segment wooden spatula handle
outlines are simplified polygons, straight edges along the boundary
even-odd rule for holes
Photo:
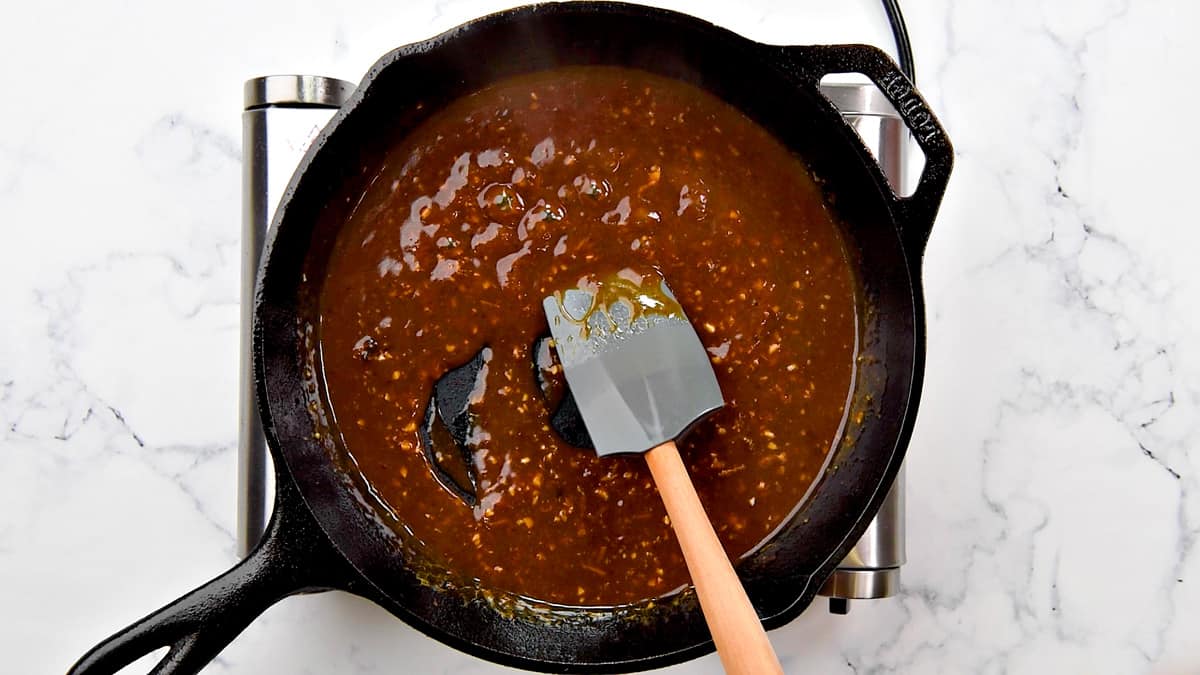
[[[647,452],[645,457],[663,500],[681,548],[709,628],[726,672],[731,675],[757,675],[782,674],[782,669],[762,626],[699,500],[675,443],[671,441],[660,445]]]

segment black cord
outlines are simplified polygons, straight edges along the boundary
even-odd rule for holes
[[[911,45],[906,25],[897,0],[882,0],[885,11],[895,39],[898,55],[899,66],[902,72],[910,81],[915,83],[915,75]]]

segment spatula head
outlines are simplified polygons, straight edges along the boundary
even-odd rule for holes
[[[544,299],[543,306],[567,381],[598,454],[639,453],[681,436],[693,423],[725,405],[709,357],[678,302],[658,272],[643,274],[625,270],[612,276],[582,279],[576,287],[562,290]]]

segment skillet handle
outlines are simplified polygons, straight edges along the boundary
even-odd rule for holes
[[[894,107],[924,153],[925,164],[914,193],[906,198],[895,194],[881,171],[876,171],[876,180],[891,203],[892,210],[901,225],[905,247],[910,257],[919,262],[948,183],[954,159],[953,148],[945,131],[925,101],[886,53],[871,45],[819,45],[783,47],[788,60],[809,78],[813,87],[818,87],[821,78],[832,73],[859,73],[869,77]]]
[[[291,479],[279,474],[276,486],[276,500],[272,517],[260,543],[247,557],[227,572],[113,635],[92,649],[71,668],[68,675],[107,675],[114,673],[135,660],[164,646],[171,647],[166,655],[150,672],[159,675],[197,673],[258,616],[277,601],[299,592],[347,588],[353,584],[354,572],[328,540],[301,499]]]

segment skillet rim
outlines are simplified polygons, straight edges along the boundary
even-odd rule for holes
[[[299,487],[304,504],[332,544],[372,586],[371,598],[411,625],[455,648],[498,662],[530,668],[593,671],[618,667],[651,668],[676,663],[712,650],[712,642],[702,642],[654,656],[583,663],[532,658],[503,651],[435,625],[408,605],[430,599],[419,592],[398,599],[374,581],[383,569],[414,579],[411,570],[362,565],[363,549],[372,545],[363,534],[379,529],[355,509],[341,508],[351,498],[337,494],[336,473],[320,446],[311,442],[305,453],[294,431],[299,416],[311,432],[311,421],[302,407],[285,403],[298,392],[280,381],[288,373],[275,364],[283,360],[297,361],[288,347],[300,347],[299,340],[285,337],[296,332],[296,297],[280,305],[274,297],[281,292],[276,283],[298,292],[300,283],[277,282],[276,248],[289,246],[307,248],[291,232],[303,218],[288,218],[289,208],[308,178],[311,183],[314,165],[321,157],[321,152],[371,93],[371,85],[390,67],[405,59],[453,47],[454,40],[467,33],[506,23],[516,23],[549,15],[598,12],[631,16],[640,20],[667,21],[697,34],[694,38],[738,44],[748,54],[757,50],[764,68],[780,66],[769,59],[777,48],[763,45],[688,15],[623,3],[585,2],[526,6],[475,19],[429,39],[394,49],[375,62],[351,97],[311,145],[284,193],[265,244],[255,296],[253,351],[258,405],[273,456],[283,473]],[[812,579],[825,578],[866,526],[894,478],[911,434],[920,392],[924,358],[924,321],[917,265],[906,259],[905,271],[912,294],[912,357],[907,406],[881,481],[841,543],[813,573],[787,608],[763,619],[769,629],[782,625],[800,613],[816,593]],[[828,115],[845,125],[831,105]],[[312,216],[308,236],[316,227],[317,216]],[[305,479],[324,475],[319,485]],[[322,454],[323,464],[314,461],[313,453]],[[347,529],[346,516],[350,518],[357,521]],[[899,219],[889,208],[893,224]],[[281,437],[289,442],[287,447],[281,446]]]

